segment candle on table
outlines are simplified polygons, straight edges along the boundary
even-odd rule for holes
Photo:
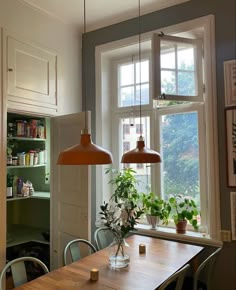
[[[139,253],[141,254],[145,254],[146,252],[146,245],[144,244],[139,244]]]
[[[95,268],[92,268],[90,271],[90,280],[95,281],[97,281],[99,278],[99,270]]]

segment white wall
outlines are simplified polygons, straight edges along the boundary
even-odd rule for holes
[[[39,46],[57,51],[59,54],[59,72],[58,81],[59,89],[58,93],[59,107],[59,115],[78,112],[82,110],[81,83],[81,33],[73,27],[62,23],[57,20],[31,8],[19,1],[15,0],[0,0],[0,27],[6,28],[8,32],[20,38],[20,37]]]

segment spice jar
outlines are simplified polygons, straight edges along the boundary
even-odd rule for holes
[[[13,166],[17,166],[18,164],[18,157],[17,156],[13,156],[12,159],[12,164]]]
[[[12,155],[7,155],[7,165],[12,165]]]
[[[38,156],[39,156],[38,152],[35,152],[34,155],[34,165],[37,165],[38,163]]]

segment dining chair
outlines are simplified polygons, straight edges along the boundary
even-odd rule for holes
[[[213,275],[214,267],[216,260],[222,248],[219,248],[216,250],[205,259],[198,267],[196,271],[193,276],[194,277],[186,277],[184,281],[183,288],[183,290],[212,290],[212,286],[211,283],[213,279]]]
[[[67,265],[72,262],[74,262],[89,254],[91,254],[97,251],[95,247],[92,243],[87,240],[83,239],[74,239],[67,244],[64,249],[64,265]],[[67,257],[70,256],[70,259]]]
[[[94,237],[95,245],[98,251],[104,248],[109,246],[112,242],[114,238],[114,235],[111,230],[107,227],[99,227],[94,233]]]
[[[3,290],[3,283],[5,276],[5,275],[10,268],[11,271],[12,279],[13,283],[13,287],[16,287],[21,285],[40,276],[49,272],[49,271],[46,265],[40,260],[34,257],[21,257],[10,261],[5,265],[1,272],[0,277],[0,290]],[[32,277],[29,272],[28,269],[32,269],[33,266],[37,275],[38,276]]]
[[[159,290],[167,290],[171,289],[176,290],[182,290],[182,288],[185,276],[187,271],[189,270],[190,266],[188,263],[187,265],[186,265],[178,271],[176,272],[165,281],[158,289]]]

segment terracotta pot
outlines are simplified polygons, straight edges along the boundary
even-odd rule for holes
[[[183,220],[179,221],[176,225],[176,232],[181,234],[185,234],[186,232],[187,220]]]
[[[155,216],[149,215],[147,213],[146,217],[148,222],[152,227],[152,229],[155,229],[159,221],[159,217],[157,216]]]

